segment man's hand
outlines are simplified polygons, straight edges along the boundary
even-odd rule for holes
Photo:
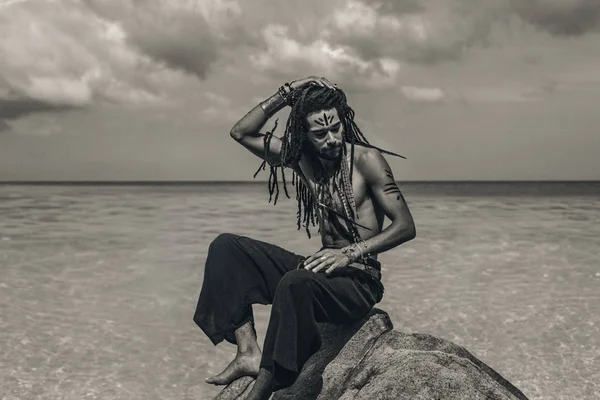
[[[315,85],[323,87],[327,87],[331,89],[337,89],[336,85],[330,82],[330,81],[323,77],[310,76],[310,77],[305,78],[294,81],[290,83],[292,90],[300,89],[308,85]]]
[[[309,257],[304,262],[304,268],[315,273],[324,268],[327,268],[326,273],[329,273],[338,268],[348,266],[351,262],[350,258],[342,252],[342,249],[323,249]]]

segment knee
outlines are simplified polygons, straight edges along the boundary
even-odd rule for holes
[[[209,247],[209,251],[219,247],[230,246],[236,241],[239,236],[231,233],[221,233],[210,243]]]
[[[238,236],[230,233],[224,233],[218,235],[209,245],[205,266],[205,275],[207,271],[220,270],[225,266],[234,266],[235,263],[230,262],[237,253],[236,249],[240,248],[237,241]]]
[[[307,270],[301,269],[296,270],[292,270],[286,273],[285,274],[280,281],[278,286],[278,290],[284,289],[288,289],[294,287],[310,288],[312,283],[315,278],[315,273]]]
[[[300,270],[291,270],[284,275],[280,281],[276,289],[272,304],[274,308],[281,310],[281,306],[289,312],[288,306],[291,304],[301,305],[305,306],[307,302],[312,302],[314,297],[319,291],[316,273],[302,269]]]

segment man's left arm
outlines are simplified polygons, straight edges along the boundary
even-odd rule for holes
[[[354,244],[354,256],[360,258],[361,255],[381,253],[415,238],[416,230],[412,216],[403,196],[395,181],[393,173],[388,163],[380,152],[375,149],[368,149],[357,162],[357,167],[365,179],[370,192],[374,197],[374,201],[384,212],[387,217],[391,220],[391,224],[378,234],[360,243],[360,252],[358,255]]]

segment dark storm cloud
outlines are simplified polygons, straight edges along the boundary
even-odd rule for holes
[[[59,112],[74,108],[73,106],[65,105],[58,105],[37,100],[28,98],[0,98],[0,119],[11,120],[33,113],[42,112]],[[3,122],[0,120],[0,126]]]
[[[511,0],[511,4],[516,13],[524,20],[533,25],[554,35],[572,36],[581,35],[594,30],[600,30],[600,0],[564,0],[560,1],[536,0]]]
[[[136,0],[117,2],[109,2],[97,0],[89,0],[88,5],[95,13],[103,18],[118,22],[126,34],[126,41],[131,45],[154,60],[171,68],[177,69],[194,75],[202,79],[207,79],[210,69],[219,58],[219,40],[225,39],[221,36],[217,37],[217,32],[212,30],[206,15],[203,14],[200,8],[174,2],[170,6],[165,2],[156,2]],[[224,11],[227,16],[232,13]]]
[[[365,3],[374,6],[379,12],[383,14],[402,15],[423,11],[425,8],[424,3],[417,0],[394,1],[386,0],[365,0]]]
[[[159,62],[163,62],[170,67],[182,70],[195,75],[202,79],[206,78],[210,67],[218,58],[217,45],[203,17],[198,15],[181,15],[174,19],[165,19],[155,24],[155,28],[150,30],[141,25],[132,27],[129,33],[129,41],[143,52]]]

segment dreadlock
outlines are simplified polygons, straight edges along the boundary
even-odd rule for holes
[[[354,121],[355,114],[352,108],[348,105],[346,96],[342,90],[310,85],[291,93],[289,103],[292,105],[283,137],[279,164],[267,161],[272,137],[277,126],[278,120],[276,120],[273,129],[264,136],[265,150],[265,159],[254,175],[254,177],[269,164],[270,174],[268,183],[269,193],[269,203],[273,200],[275,205],[279,196],[278,172],[280,171],[285,195],[290,198],[287,188],[285,173],[285,169],[295,165],[299,162],[302,153],[308,144],[308,140],[305,133],[308,129],[307,116],[314,112],[335,108],[337,111],[344,129],[343,142],[350,144],[351,160],[349,171],[353,170],[355,144],[376,149],[384,153],[404,158],[403,156],[384,150],[370,144]],[[317,209],[317,204],[309,189],[293,171],[292,176],[292,184],[296,189],[296,198],[298,206],[297,215],[297,226],[299,231],[303,225],[309,238],[311,237],[309,225],[315,226],[315,213]],[[342,146],[346,155],[346,146]],[[350,173],[350,184],[352,179]]]

